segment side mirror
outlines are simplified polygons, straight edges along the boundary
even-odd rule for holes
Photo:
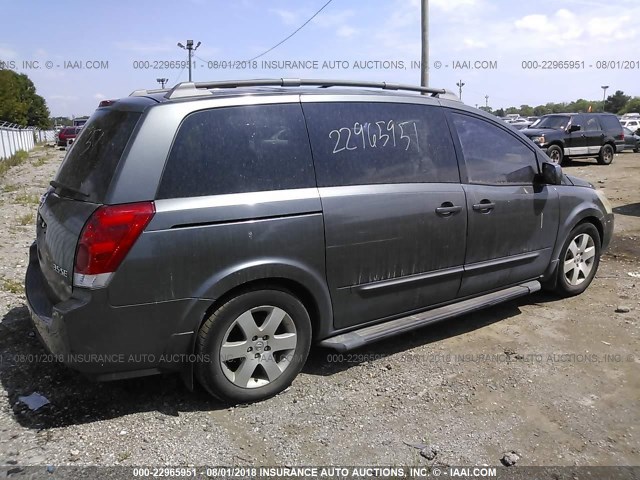
[[[578,131],[582,128],[581,127],[580,125],[570,125],[568,129],[568,132],[571,133],[577,131]]]
[[[562,182],[562,170],[560,166],[552,163],[544,162],[542,165],[542,174],[543,180],[545,184],[556,185],[560,185]]]

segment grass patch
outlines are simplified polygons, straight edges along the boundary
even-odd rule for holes
[[[46,157],[38,157],[32,164],[36,167],[40,167],[46,164],[48,160],[48,158]]]
[[[10,168],[20,165],[25,162],[28,158],[28,153],[25,151],[18,151],[12,156],[6,159],[0,161],[0,177],[4,176],[8,172]]]
[[[29,225],[34,223],[34,216],[33,212],[20,216],[19,220],[19,224],[24,226]]]
[[[5,193],[10,193],[16,191],[20,188],[20,186],[15,184],[9,184],[4,186],[3,185],[2,192]]]
[[[40,197],[35,194],[31,194],[23,193],[15,197],[15,203],[21,204],[26,206],[33,205],[39,205],[40,201]]]
[[[9,292],[15,294],[20,294],[24,293],[24,287],[22,283],[11,279],[3,278],[0,285],[5,292]]]
[[[118,462],[122,462],[130,458],[131,457],[131,453],[129,452],[120,452],[117,457]]]

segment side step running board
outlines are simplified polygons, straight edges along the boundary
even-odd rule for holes
[[[343,351],[351,350],[376,341],[416,329],[432,323],[491,306],[541,290],[541,285],[539,281],[532,281],[523,284],[474,298],[405,317],[366,327],[353,331],[328,338],[320,342],[321,346]]]

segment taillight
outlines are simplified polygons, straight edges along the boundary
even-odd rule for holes
[[[618,137],[617,139],[622,140],[624,140],[624,131],[621,131],[621,132]]]
[[[155,206],[153,202],[141,202],[137,203],[99,207],[88,220],[82,231],[76,252],[74,271],[74,285],[78,286],[94,288],[105,286],[111,276],[117,269],[140,235],[149,223],[155,212]]]
[[[103,100],[99,103],[99,107],[105,107],[113,105],[116,101],[117,100]]]

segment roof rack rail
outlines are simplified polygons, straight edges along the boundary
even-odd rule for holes
[[[167,92],[170,90],[167,88],[163,89],[139,89],[132,92],[129,96],[145,96],[151,94],[155,94],[160,93]]]
[[[232,80],[206,82],[184,82],[177,85],[166,93],[165,98],[169,99],[192,96],[211,95],[208,89],[269,86],[291,87],[310,86],[317,86],[322,88],[335,87],[348,87],[377,88],[387,90],[395,90],[412,91],[431,94],[430,95],[436,97],[441,94],[450,93],[443,89],[437,89],[425,87],[385,82],[355,81],[341,80],[319,79],[278,78],[274,79]]]

